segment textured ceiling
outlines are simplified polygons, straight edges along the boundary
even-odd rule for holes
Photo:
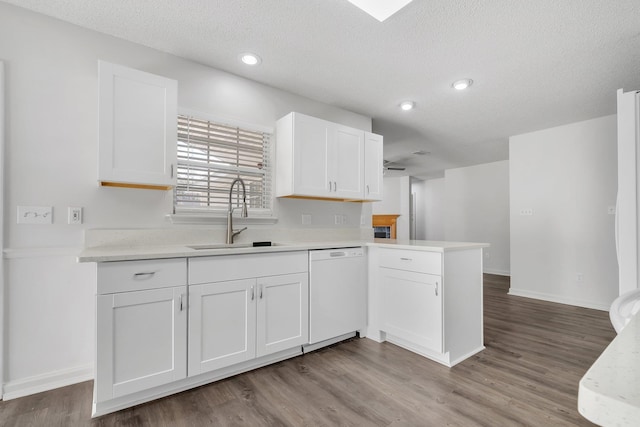
[[[385,158],[408,165],[406,173],[417,176],[439,176],[444,169],[508,159],[508,136],[615,113],[617,88],[640,89],[640,0],[535,0],[414,0],[382,24],[345,0],[4,0],[9,3],[234,73],[263,83],[372,117],[374,131],[385,136]],[[254,51],[264,59],[258,68],[248,68],[238,61],[239,52]],[[471,88],[460,93],[449,87],[453,81],[467,77],[475,81]],[[406,98],[416,101],[416,110],[403,113],[397,105]],[[428,156],[410,156],[416,150],[429,151]]]

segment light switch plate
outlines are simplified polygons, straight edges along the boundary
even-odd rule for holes
[[[52,224],[53,216],[53,207],[49,206],[17,206],[17,224]]]
[[[68,207],[68,224],[74,225],[78,224],[82,224],[82,207]]]

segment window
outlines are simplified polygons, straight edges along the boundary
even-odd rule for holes
[[[234,179],[240,178],[245,182],[247,206],[251,215],[270,216],[272,207],[270,148],[270,133],[249,130],[183,115],[178,115],[177,171],[177,184],[174,192],[175,198],[174,204],[176,213],[187,212],[226,212],[228,207],[229,189]],[[232,193],[232,202],[234,207],[241,206],[242,200],[241,185],[236,184]]]

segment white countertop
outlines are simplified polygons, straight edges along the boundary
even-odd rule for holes
[[[390,247],[391,248],[440,252],[488,247],[487,243],[455,242],[407,240],[373,239],[367,240],[331,241],[321,242],[276,242],[275,246],[249,247],[244,246],[209,249],[194,249],[186,245],[141,245],[119,246],[99,246],[84,249],[77,258],[78,262],[103,262],[154,259],[192,257],[223,255],[311,250],[366,246]],[[211,244],[221,244],[217,242]]]
[[[622,330],[585,374],[579,383],[578,410],[587,419],[601,426],[640,426],[640,315],[635,315],[627,326]]]

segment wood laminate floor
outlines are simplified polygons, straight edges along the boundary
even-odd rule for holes
[[[388,343],[379,344],[367,339],[355,339],[225,380],[132,408],[91,420],[92,381],[0,403],[0,426],[358,426],[572,426],[592,425],[579,415],[576,408],[578,383],[583,374],[615,336],[606,312],[580,308],[507,295],[508,277],[485,275],[485,350],[450,369]]]

